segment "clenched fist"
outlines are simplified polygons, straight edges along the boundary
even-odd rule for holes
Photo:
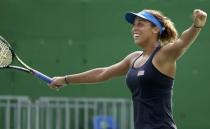
[[[195,9],[193,12],[194,26],[195,27],[200,28],[204,26],[206,22],[207,18],[207,13],[199,9]]]

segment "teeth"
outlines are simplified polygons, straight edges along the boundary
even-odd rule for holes
[[[134,34],[134,37],[138,37],[139,35],[138,34]]]

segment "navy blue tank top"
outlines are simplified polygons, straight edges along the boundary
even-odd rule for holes
[[[157,70],[155,66],[153,65],[152,60],[155,54],[160,48],[158,45],[146,62],[141,67],[135,68],[134,65],[135,62],[141,55],[134,61],[132,66],[129,70],[126,77],[126,82],[132,94],[133,105],[134,109],[134,125],[135,129],[176,129],[172,114],[172,100],[173,78],[170,77],[163,74]]]

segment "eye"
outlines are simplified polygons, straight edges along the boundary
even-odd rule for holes
[[[141,22],[137,22],[133,24],[135,25],[133,26],[140,27],[144,26],[145,25]]]
[[[145,25],[141,22],[140,22],[136,24],[138,25],[136,26],[141,26]]]

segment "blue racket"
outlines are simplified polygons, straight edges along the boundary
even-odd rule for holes
[[[17,55],[14,51],[9,43],[1,36],[0,37],[0,69],[13,69],[26,72],[31,74],[40,79],[48,83],[49,84],[53,81],[51,80],[53,79],[48,76],[34,69],[33,69],[24,63]],[[13,63],[15,59],[19,62],[21,66],[12,65],[12,63]]]

